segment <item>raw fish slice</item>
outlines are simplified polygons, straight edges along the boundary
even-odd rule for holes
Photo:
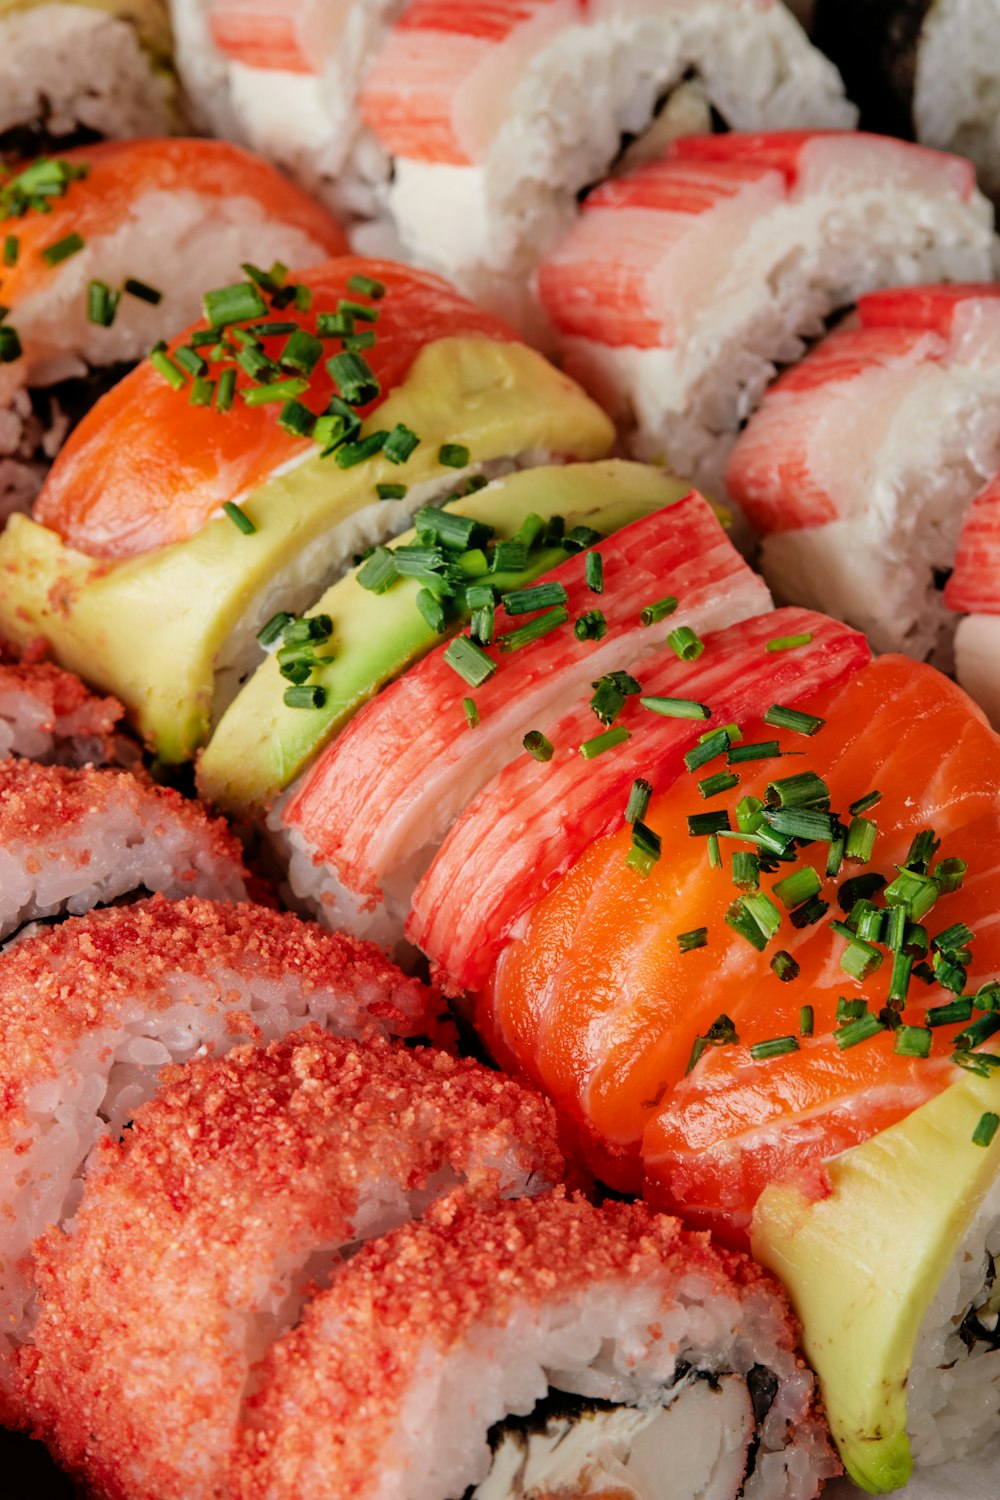
[[[589,194],[574,229],[541,261],[538,283],[542,307],[553,320],[567,366],[620,417],[637,457],[659,457],[711,493],[720,492],[726,455],[778,366],[794,364],[830,315],[880,286],[943,280],[987,279],[992,271],[992,214],[966,161],[889,138],[863,134],[795,131],[691,137],[674,142],[665,157]],[[745,186],[734,197],[730,187],[743,176]]]
[[[550,1106],[472,1060],[457,1061],[431,1049],[398,1048],[377,1037],[360,1043],[328,1036],[312,1025],[264,1048],[243,1047],[221,1060],[203,1060],[168,1070],[157,1096],[137,1110],[121,1142],[104,1138],[71,1235],[51,1232],[40,1255],[45,1310],[22,1360],[28,1410],[68,1466],[128,1493],[168,1500],[208,1500],[231,1491],[226,1480],[244,1401],[255,1383],[253,1367],[298,1318],[337,1265],[362,1243],[426,1212],[437,1198],[462,1185],[487,1198],[540,1192],[559,1180],[563,1167]],[[192,1378],[192,1328],[197,1328],[197,1380]],[[115,1276],[108,1277],[107,1246],[114,1245]]]
[[[13,1347],[24,1342],[34,1321],[30,1245],[45,1227],[71,1219],[79,1201],[85,1163],[97,1140],[127,1137],[135,1112],[155,1091],[160,1070],[166,1064],[226,1052],[241,1041],[270,1041],[309,1021],[344,1037],[419,1036],[435,1029],[440,1002],[434,991],[401,973],[375,948],[263,907],[189,899],[174,903],[155,899],[70,920],[0,953],[0,1070],[5,1106],[0,1137],[0,1180],[7,1211],[0,1226],[0,1407],[11,1393]],[[190,1111],[187,1118],[197,1141],[199,1122],[209,1134],[222,1122],[209,1108],[200,1120]],[[220,1255],[223,1236],[203,1240],[213,1257]],[[271,1144],[288,1165],[287,1142],[278,1137]],[[503,1159],[502,1112],[498,1112],[496,1144]],[[226,1205],[215,1201],[217,1224]],[[531,1141],[530,1118],[525,1118],[525,1139]],[[176,1139],[169,1144],[173,1160],[180,1147]]]
[[[594,735],[594,717],[585,706],[544,729],[557,750],[552,762],[541,764],[524,755],[493,779],[459,818],[415,894],[406,935],[436,963],[447,984],[457,990],[479,989],[521,920],[596,839],[621,827],[632,780],[641,776],[663,791],[683,770],[683,756],[697,741],[705,725],[651,714],[630,697],[616,722],[630,729],[633,738],[590,761],[579,754],[579,746]],[[645,695],[689,697],[712,707],[711,726],[760,716],[772,701],[796,703],[855,672],[870,656],[864,639],[844,626],[808,612],[791,609],[759,616],[710,635],[697,662],[681,662],[668,648],[639,673]],[[809,642],[798,650],[767,652],[768,641],[805,634]]]
[[[760,565],[781,599],[827,610],[864,629],[877,648],[948,658],[959,585],[941,594],[941,578],[951,566],[963,509],[982,482],[1000,468],[1000,291],[995,284],[897,288],[860,298],[856,326],[834,332],[776,382],[736,443],[727,465],[726,484],[754,528],[765,535]]]
[[[381,693],[357,715],[299,786],[281,819],[319,860],[331,864],[344,885],[364,901],[391,892],[404,917],[415,881],[422,876],[451,824],[487,783],[510,762],[525,758],[521,739],[530,729],[553,722],[589,696],[593,681],[609,670],[635,670],[661,647],[660,631],[642,625],[639,607],[672,591],[681,602],[672,624],[685,623],[703,632],[770,608],[769,595],[732,546],[706,501],[696,493],[639,521],[597,544],[604,562],[604,593],[595,596],[586,583],[584,556],[571,558],[544,579],[566,587],[568,620],[556,637],[546,636],[508,655],[495,644],[488,653],[500,670],[479,688],[467,689],[439,648]],[[571,622],[597,605],[606,617],[607,633],[600,642],[576,639]],[[471,691],[480,719],[472,732],[466,723],[462,697]],[[525,622],[498,611],[497,637]]]

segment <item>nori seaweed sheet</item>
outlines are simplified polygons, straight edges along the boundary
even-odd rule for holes
[[[862,128],[913,139],[912,106],[921,30],[934,0],[817,0],[812,41],[829,56],[841,71],[849,97],[860,107]]]

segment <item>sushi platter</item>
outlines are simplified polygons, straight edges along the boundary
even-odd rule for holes
[[[0,1447],[14,1500],[859,1500],[999,1500],[1000,1467],[1000,0],[0,0]]]

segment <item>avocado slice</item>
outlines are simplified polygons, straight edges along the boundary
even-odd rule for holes
[[[751,1243],[755,1258],[782,1279],[803,1329],[803,1349],[819,1377],[832,1434],[851,1478],[868,1493],[883,1494],[907,1484],[913,1467],[906,1427],[906,1387],[918,1330],[985,1196],[1000,1170],[1000,1131],[986,1149],[971,1140],[984,1111],[1000,1114],[1000,1077],[968,1074],[888,1129],[826,1163],[831,1190],[827,1196],[814,1195],[792,1182],[767,1187],[754,1210]]]
[[[416,608],[419,581],[401,578],[386,595],[375,595],[358,584],[355,570],[329,588],[308,612],[330,615],[335,625],[324,667],[314,670],[309,682],[322,685],[327,695],[323,709],[289,709],[282,700],[286,685],[273,655],[264,661],[227,710],[199,760],[198,781],[201,796],[227,810],[242,813],[268,804],[303,770],[369,697],[441,641]],[[691,488],[647,466],[616,460],[601,463],[538,467],[505,476],[479,492],[449,504],[449,512],[483,521],[495,528],[497,539],[510,538],[528,515],[567,517],[567,525],[586,524],[606,534],[683,497]],[[516,575],[490,574],[487,581],[501,590],[519,587],[555,567],[569,555],[560,547],[532,550],[527,569]],[[393,545],[410,544],[415,536],[411,530]],[[457,632],[463,623],[458,617],[448,626],[448,634]]]
[[[258,529],[244,536],[222,515],[183,542],[119,561],[93,558],[65,545],[55,532],[17,515],[0,538],[0,633],[22,644],[41,635],[59,663],[79,673],[95,689],[118,696],[149,745],[167,762],[186,761],[204,742],[221,707],[216,700],[217,677],[226,671],[235,633],[250,637],[279,608],[297,613],[314,599],[332,573],[331,553],[338,549],[349,556],[359,545],[357,525],[337,530],[362,517],[378,541],[394,533],[419,504],[421,487],[461,476],[438,460],[441,444],[460,443],[469,449],[469,467],[534,451],[597,459],[609,449],[614,433],[608,417],[574,384],[526,346],[471,336],[439,340],[420,351],[407,377],[366,420],[363,433],[403,423],[420,436],[420,445],[402,468],[379,456],[347,470],[316,455],[270,479],[239,502]],[[375,485],[403,481],[410,493],[403,501],[378,501]]]

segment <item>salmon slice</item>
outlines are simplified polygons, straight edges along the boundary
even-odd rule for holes
[[[110,235],[123,226],[147,194],[191,192],[221,201],[240,196],[259,204],[262,217],[281,220],[310,237],[326,254],[341,254],[346,248],[345,237],[324,209],[263,160],[227,142],[195,139],[159,139],[143,141],[106,142],[61,152],[59,160],[88,169],[85,177],[70,183],[64,195],[48,199],[50,213],[31,212],[5,225],[18,238],[17,264],[3,270],[3,301],[11,308],[48,285],[72,260],[49,268],[40,252],[75,232],[86,242]],[[134,275],[141,277],[143,266],[137,263]]]
[[[534,50],[570,23],[584,19],[584,0],[477,0],[457,6],[444,0],[414,0],[402,14],[368,75],[360,97],[362,116],[384,147],[393,154],[421,161],[467,165],[477,160],[503,112],[508,95]]]
[[[731,852],[751,845],[723,839],[723,867],[709,868],[704,840],[688,836],[687,815],[719,805],[731,809],[745,794],[761,796],[771,780],[813,766],[828,783],[835,810],[876,788],[882,790],[874,867],[892,876],[916,830],[932,825],[947,842],[941,853],[962,853],[965,827],[993,817],[1000,781],[998,744],[962,691],[927,667],[886,656],[802,705],[827,721],[814,739],[743,721],[746,743],[777,738],[783,750],[806,750],[803,759],[747,763],[738,788],[706,805],[686,774],[650,805],[646,821],[661,836],[664,854],[646,881],[627,868],[628,830],[592,845],[571,872],[534,910],[505,950],[477,1005],[476,1021],[495,1057],[544,1088],[591,1142],[590,1156],[617,1187],[629,1183],[643,1133],[646,1170],[657,1182],[660,1121],[686,1119],[685,1101],[737,1053],[733,1048],[708,1049],[689,1079],[684,1078],[695,1040],[725,1013],[748,1043],[798,1031],[800,1005],[814,1003],[817,1035],[833,1020],[838,995],[861,992],[837,964],[844,944],[822,924],[797,931],[787,918],[764,955],[725,925],[725,911],[738,893],[731,883]],[[791,952],[803,969],[799,981],[783,985],[771,972],[768,960],[779,947]],[[835,880],[823,880],[823,894],[837,917],[836,890],[859,867],[845,864]],[[682,955],[677,934],[708,927],[708,945]],[[941,899],[939,929],[962,915],[957,896]],[[822,873],[827,847],[818,843],[802,853]],[[795,866],[785,864],[760,882],[766,890]],[[727,1094],[719,1088],[720,1133],[728,1116]],[[786,702],[773,679],[771,702]]]
[[[122,558],[192,537],[228,501],[236,501],[283,466],[316,449],[310,439],[295,436],[279,425],[281,402],[249,407],[238,396],[229,412],[189,405],[189,388],[177,392],[145,361],[93,407],[66,443],[35,505],[35,519],[58,533],[70,545],[91,555]],[[380,398],[356,409],[363,418],[406,376],[419,351],[436,340],[465,334],[506,341],[514,337],[498,318],[473,306],[436,276],[391,262],[341,257],[297,275],[312,292],[311,309],[294,315],[296,324],[315,334],[318,314],[335,312],[340,299],[359,300],[347,283],[358,274],[381,281],[386,293],[378,302],[377,341],[364,355],[381,388]],[[324,358],[316,365],[306,397],[312,411],[320,413],[335,389]],[[277,356],[285,340],[263,338],[264,353]],[[254,322],[285,322],[287,311],[271,311]],[[170,354],[192,337],[190,328],[171,342]],[[252,383],[240,373],[237,391]]]
[[[545,730],[557,751],[553,760],[543,765],[525,756],[512,762],[484,788],[456,822],[415,895],[406,935],[429,955],[453,989],[481,989],[505,944],[518,935],[521,921],[593,841],[622,827],[631,782],[641,776],[662,790],[684,771],[683,759],[705,727],[703,722],[659,717],[630,696],[617,721],[632,737],[595,759],[585,759],[578,747],[594,735],[594,718],[585,705]],[[644,695],[691,698],[712,708],[711,726],[759,716],[774,699],[798,702],[826,684],[839,682],[869,659],[865,639],[842,625],[807,611],[783,610],[739,623],[707,636],[703,654],[694,662],[680,661],[668,648],[642,667],[640,677]],[[801,635],[809,638],[798,650],[769,652],[768,642]],[[614,986],[604,1003],[614,1003]],[[698,798],[692,787],[685,800]]]
[[[282,818],[314,849],[314,859],[332,863],[341,881],[358,894],[381,900],[384,886],[405,884],[407,897],[452,823],[482,787],[511,761],[527,759],[521,741],[527,731],[550,724],[590,697],[593,680],[612,670],[635,669],[662,648],[662,631],[644,627],[640,607],[673,591],[681,602],[676,619],[704,631],[770,608],[769,594],[729,541],[708,503],[694,491],[680,502],[649,515],[598,543],[604,569],[604,592],[597,596],[586,583],[584,556],[573,556],[540,580],[565,587],[567,620],[555,637],[548,635],[507,654],[495,643],[487,651],[498,670],[478,688],[470,689],[449,664],[446,645],[432,652],[363,708],[305,777]],[[572,622],[597,606],[604,614],[608,631],[601,641],[575,638]],[[500,638],[534,616],[510,618],[498,608],[496,634]],[[480,720],[473,732],[467,726],[462,697],[471,692]],[[600,732],[601,725],[591,714],[587,736]]]

